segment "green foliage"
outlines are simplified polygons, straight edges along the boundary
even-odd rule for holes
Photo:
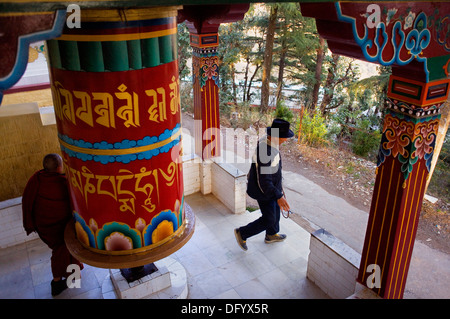
[[[376,131],[370,132],[371,121],[367,119],[358,119],[356,129],[353,133],[352,138],[352,150],[355,154],[363,157],[367,157],[370,153],[376,151],[379,146],[381,138],[381,133]]]
[[[193,93],[193,89],[192,82],[181,81],[180,86],[180,98],[182,110],[185,112],[194,113]]]
[[[184,22],[178,25],[178,32],[177,36],[178,40],[178,49],[177,56],[178,54],[179,75],[180,79],[188,79],[190,74],[190,70],[187,63],[188,59],[192,56],[192,49],[190,45],[190,38],[188,28]]]
[[[325,119],[320,113],[317,109],[312,115],[309,111],[305,110],[301,124],[300,141],[308,145],[316,147],[320,147],[324,146],[328,144],[327,135],[327,129]],[[297,126],[297,132],[298,130],[298,124]]]
[[[439,160],[449,167],[450,167],[450,131],[447,131],[446,137],[444,140],[441,151],[440,150]]]
[[[221,115],[234,127],[241,127],[245,129],[250,126],[259,127],[265,122],[270,123],[272,117],[282,118],[299,125],[296,117],[286,105],[284,101],[292,100],[302,105],[311,105],[313,86],[316,80],[315,73],[318,62],[317,49],[320,45],[315,19],[302,16],[298,3],[257,4],[253,2],[243,20],[228,24],[221,24],[219,31],[220,43],[217,54],[219,61],[219,98]],[[355,154],[363,156],[371,156],[379,145],[379,133],[373,131],[380,129],[382,112],[391,71],[390,67],[380,67],[378,75],[360,80],[357,64],[350,58],[333,56],[325,45],[324,49],[325,55],[320,76],[320,92],[317,106],[321,111],[304,113],[300,141],[318,147],[326,145],[332,140],[351,140]],[[260,84],[267,36],[270,6],[277,6],[277,17],[272,62],[274,67],[270,76],[272,88],[269,95],[276,98],[277,106],[274,112],[260,113],[258,108],[250,107],[250,103],[257,103],[261,94]],[[192,55],[192,49],[189,44],[189,33],[184,23],[180,24],[178,35],[178,58],[180,65],[180,79],[188,80],[190,67],[186,63]],[[183,110],[192,110],[192,86],[182,84],[180,88]]]
[[[235,22],[236,23],[220,24],[219,31],[220,44],[217,52],[219,60],[220,97],[220,100],[226,103],[231,102],[237,103],[238,88],[236,83],[237,79],[236,78],[237,73],[236,66],[242,59],[245,59],[251,50],[253,43],[247,39],[246,28],[249,24],[247,19]]]
[[[432,176],[429,184],[428,191],[429,194],[444,200],[445,202],[450,203],[450,130],[447,134],[443,144]]]
[[[294,116],[294,115],[290,109],[286,106],[284,101],[283,100],[279,100],[281,101],[278,101],[277,106],[274,112],[274,118],[278,118],[283,119],[289,122],[291,122]]]

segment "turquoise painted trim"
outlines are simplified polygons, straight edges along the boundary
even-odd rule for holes
[[[78,222],[86,233],[88,237],[89,241],[89,246],[95,248],[97,248],[96,245],[95,235],[91,229],[87,224],[83,218],[75,211],[74,210],[73,214],[75,221]]]
[[[51,39],[60,36],[64,27],[66,14],[66,10],[57,10],[54,22],[52,29],[29,34],[20,36],[18,39],[18,45],[16,61],[13,70],[6,77],[0,78],[0,105],[3,97],[3,91],[10,88],[20,80],[24,73],[26,69],[28,63],[28,59],[29,45],[34,42]]]
[[[426,82],[429,82],[429,71],[427,65],[427,59],[418,55],[430,44],[431,36],[430,31],[426,27],[419,31],[417,27],[418,22],[423,22],[423,26],[427,26],[427,15],[423,12],[419,13],[415,20],[413,28],[406,36],[402,28],[402,23],[399,21],[395,22],[392,31],[391,43],[395,51],[392,59],[388,61],[384,61],[382,55],[383,51],[386,46],[389,37],[386,31],[386,26],[384,22],[380,22],[378,27],[377,27],[374,40],[368,38],[368,28],[364,24],[364,33],[363,38],[359,36],[357,31],[355,18],[342,14],[340,3],[335,3],[338,20],[352,25],[353,36],[355,41],[360,47],[364,56],[367,61],[380,64],[384,66],[389,66],[395,64],[401,66],[407,65],[414,59],[424,64],[424,70],[426,77]],[[402,60],[399,55],[403,44],[411,53],[411,57],[406,60]],[[376,55],[370,55],[367,50],[372,48],[375,44],[376,50]],[[397,34],[400,34],[400,43],[397,45]],[[380,45],[380,39],[381,35],[384,40]]]
[[[172,130],[166,129],[161,135],[152,137],[148,136],[136,141],[124,140],[113,144],[105,141],[97,142],[93,143],[82,140],[74,140],[66,135],[58,134],[59,138],[63,141],[71,145],[87,149],[98,150],[106,150],[129,149],[135,147],[148,146],[165,140],[177,133],[181,128],[180,124],[177,124]],[[95,155],[77,152],[60,145],[62,151],[69,155],[71,157],[77,158],[83,161],[93,161],[105,164],[116,162],[120,162],[125,164],[137,160],[148,160],[157,155],[168,152],[181,141],[181,135],[169,143],[158,148],[152,150],[130,154],[122,155]]]

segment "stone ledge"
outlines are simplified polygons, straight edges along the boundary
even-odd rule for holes
[[[311,234],[310,247],[310,253],[308,258],[307,277],[321,289],[325,293],[332,298],[337,299],[343,299],[347,298],[355,293],[355,288],[359,262],[361,257],[358,253],[341,241],[323,229],[319,229]]]
[[[354,267],[359,268],[360,263],[361,255],[357,253],[357,252],[340,240],[332,235],[332,234],[323,229],[319,229],[310,235],[316,238],[344,259],[351,263]]]

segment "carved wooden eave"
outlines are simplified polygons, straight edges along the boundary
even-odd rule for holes
[[[209,5],[195,6],[189,5],[183,6],[183,9],[179,11],[178,18],[178,23],[185,21],[191,33],[203,34],[208,33],[217,33],[220,24],[242,20],[249,7],[249,3],[244,4]]]
[[[301,11],[304,16],[315,18],[319,34],[327,40],[328,46],[333,53],[363,60],[386,66],[392,66],[394,75],[407,77],[413,80],[424,82],[446,79],[449,77],[450,41],[448,14],[450,10],[450,3],[441,1],[431,2],[390,2],[364,3],[348,2],[326,3],[301,3]]]

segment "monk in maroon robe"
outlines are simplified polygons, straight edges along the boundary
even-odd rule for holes
[[[62,158],[57,154],[49,154],[44,157],[42,170],[36,172],[29,180],[25,188],[22,199],[23,223],[27,235],[35,231],[46,245],[52,250],[51,263],[53,278],[51,283],[52,295],[57,295],[67,288],[67,284],[63,277],[67,278],[71,273],[66,272],[69,264],[78,264],[81,270],[84,266],[70,254],[65,244],[64,237],[64,232],[66,225],[72,218],[72,213],[68,187],[66,178],[63,172]]]

